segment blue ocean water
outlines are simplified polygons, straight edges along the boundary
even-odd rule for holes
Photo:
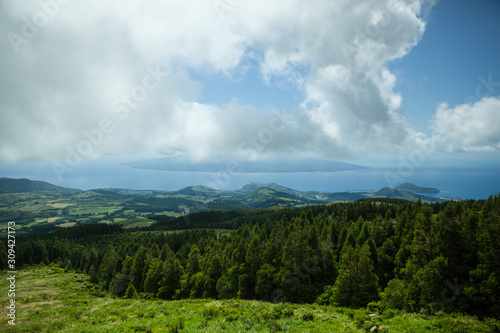
[[[50,164],[44,163],[28,163],[12,166],[0,165],[0,177],[21,178],[46,181],[56,185],[86,190],[98,188],[118,188],[160,190],[177,190],[188,186],[203,185],[219,189],[234,190],[252,182],[266,183],[271,182],[284,186],[303,191],[339,192],[348,191],[375,191],[384,187],[392,187],[403,182],[407,182],[426,187],[436,187],[441,191],[440,196],[470,199],[484,199],[492,194],[496,195],[500,194],[500,167],[489,166],[484,168],[449,167],[417,168],[408,172],[401,172],[401,170],[385,168],[371,168],[337,172],[277,173],[228,173],[225,169],[218,172],[174,172],[153,170],[135,169],[123,164],[89,162],[81,165],[61,175],[57,176]]]

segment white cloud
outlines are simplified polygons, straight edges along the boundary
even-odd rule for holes
[[[486,97],[474,103],[463,104],[455,107],[451,107],[446,104],[441,104],[438,109],[431,125],[432,128],[435,132],[435,138],[442,148],[449,151],[500,151],[500,97]]]
[[[333,158],[346,157],[373,151],[386,151],[398,143],[400,149],[414,142],[415,134],[408,126],[405,113],[400,106],[402,97],[393,91],[396,78],[385,66],[390,61],[404,56],[421,39],[425,26],[421,13],[427,2],[417,0],[343,1],[317,0],[305,2],[297,0],[281,1],[138,1],[128,2],[92,0],[83,2],[52,0],[45,3],[61,3],[44,24],[40,24],[29,37],[25,19],[33,24],[34,14],[44,12],[38,2],[7,0],[2,2],[0,36],[19,36],[13,48],[12,39],[2,38],[0,42],[0,109],[2,120],[0,124],[0,161],[65,159],[69,149],[75,149],[108,118],[114,127],[94,144],[87,158],[108,154],[151,154],[159,152],[182,152],[197,161],[223,155],[252,158],[291,154]],[[269,123],[274,116],[271,110],[259,110],[247,105],[203,105],[196,99],[204,84],[191,78],[190,73],[221,74],[229,78],[248,69],[248,59],[257,64],[264,83],[271,84],[276,77],[302,91],[304,99],[294,112],[294,121],[267,142]],[[160,64],[169,72],[155,88],[144,90],[155,82],[148,77]],[[262,149],[241,149],[242,143],[260,135],[266,143]],[[223,11],[213,5],[223,3]]]

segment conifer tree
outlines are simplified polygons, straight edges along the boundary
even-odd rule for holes
[[[482,316],[496,316],[500,311],[500,300],[498,295],[500,295],[500,239],[498,235],[500,235],[500,196],[490,196],[486,201],[482,208],[481,215],[478,226],[479,231],[477,234],[478,258],[478,263],[475,269],[470,272],[471,276],[471,285],[466,289],[466,293],[470,296],[474,307],[473,311]]]
[[[158,297],[167,300],[175,298],[181,298],[181,278],[184,272],[182,267],[179,262],[175,257],[171,254],[163,264],[162,271],[162,277],[159,283]]]
[[[194,297],[200,297],[203,291],[204,279],[204,275],[201,270],[201,266],[200,259],[201,261],[201,256],[199,248],[195,245],[193,245],[190,253],[189,253],[185,271],[181,278],[181,288],[178,294],[179,298]]]
[[[232,298],[236,297],[238,293],[239,283],[239,264],[233,266],[228,270],[227,275],[223,274],[217,283],[217,290],[219,298]]]
[[[385,287],[390,280],[394,278],[395,261],[396,251],[393,240],[389,237],[382,245],[382,246],[377,249],[378,253],[378,264],[376,267],[377,276],[379,277],[379,283],[381,287]]]
[[[94,264],[90,267],[89,271],[90,281],[93,283],[99,283],[99,279],[98,272]]]
[[[133,284],[130,284],[127,289],[126,292],[126,297],[130,299],[138,299],[139,297],[138,293]]]
[[[155,258],[153,258],[149,263],[148,271],[145,279],[144,284],[143,290],[148,293],[155,295],[158,293],[159,283],[162,277],[163,262]]]
[[[343,256],[341,265],[339,269],[339,274],[332,291],[331,302],[336,305],[350,307],[364,307],[368,302],[377,300],[378,294],[378,278],[374,273],[373,264],[370,258],[370,253],[369,246],[366,244],[356,249],[349,245],[348,246]]]
[[[278,271],[274,267],[267,263],[264,263],[256,273],[256,279],[255,292],[256,296],[260,299],[269,301],[273,301],[278,287]]]
[[[240,267],[239,288],[238,297],[246,299],[250,299],[255,297],[255,277],[261,263],[262,258],[262,254],[260,240],[259,236],[255,235],[251,241],[246,254],[245,259],[245,263],[241,264]]]
[[[100,284],[103,289],[108,289],[109,285],[111,282],[116,265],[118,260],[118,256],[117,256],[113,246],[112,245],[108,246],[108,247],[102,262],[99,268],[99,280]]]
[[[207,259],[207,266],[205,282],[205,286],[204,297],[213,298],[217,297],[217,283],[223,273],[221,260],[218,254],[216,254],[211,257]]]
[[[135,253],[133,257],[133,261],[131,271],[130,273],[131,277],[131,283],[138,293],[143,291],[143,272],[146,271],[147,273],[146,264],[146,250],[142,244],[141,244],[138,249]]]

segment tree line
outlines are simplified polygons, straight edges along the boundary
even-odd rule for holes
[[[496,317],[500,309],[500,197],[492,196],[486,200],[454,201],[431,204],[401,201],[359,201],[283,211],[279,219],[273,211],[256,213],[254,224],[250,213],[244,216],[244,223],[230,234],[219,235],[213,230],[194,229],[175,233],[165,233],[158,231],[126,232],[118,225],[94,224],[75,227],[30,239],[20,240],[17,245],[17,262],[26,265],[58,263],[61,267],[89,274],[91,281],[99,284],[100,288],[121,297],[157,298],[166,300],[189,298],[231,298],[254,299],[276,302],[318,303],[357,308],[372,305],[409,311],[439,311],[467,313],[483,317]],[[3,241],[0,245],[0,267],[7,268],[6,245]],[[242,217],[237,213],[225,212],[210,216]],[[198,214],[195,219],[197,226],[202,223]]]

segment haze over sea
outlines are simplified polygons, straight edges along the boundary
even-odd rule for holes
[[[495,195],[500,193],[500,167],[493,164],[480,168],[474,168],[469,166],[449,167],[438,166],[421,168],[417,168],[412,172],[402,173],[398,167],[377,167],[345,171],[329,172],[243,173],[228,174],[224,169],[219,172],[179,172],[139,169],[130,167],[120,163],[115,164],[95,162],[86,162],[65,175],[60,182],[49,163],[30,163],[26,162],[21,165],[11,166],[5,165],[0,168],[0,176],[14,178],[28,178],[34,180],[42,180],[60,186],[75,188],[86,190],[98,188],[122,188],[138,190],[176,190],[189,186],[202,185],[217,189],[234,190],[252,182],[263,183],[273,182],[283,186],[302,191],[340,192],[347,191],[375,191],[385,187],[392,187],[403,182],[407,182],[426,187],[434,187],[440,190],[439,196],[469,199],[485,199],[491,194]]]
[[[231,191],[252,182],[273,183],[303,191],[341,192],[346,191],[373,191],[407,182],[420,186],[439,188],[441,196],[482,199],[500,192],[500,33],[500,0],[467,1],[443,0],[277,1],[214,1],[60,1],[2,1],[0,20],[0,98],[0,177],[27,178],[78,189],[113,188],[176,190],[197,184]],[[360,165],[366,168],[309,168],[300,163],[309,159]],[[263,173],[235,173],[225,164],[234,161],[252,166],[239,171]],[[152,159],[180,160],[159,169]]]

